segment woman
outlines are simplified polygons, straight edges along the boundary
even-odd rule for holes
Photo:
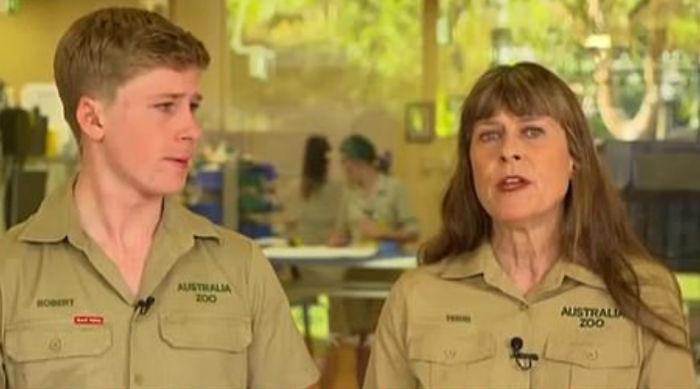
[[[361,135],[351,135],[341,142],[340,150],[344,171],[348,184],[335,232],[330,242],[331,245],[349,245],[378,244],[382,253],[388,255],[397,254],[402,244],[416,241],[418,234],[418,226],[406,191],[399,181],[385,173],[389,165],[378,158],[375,147],[369,139]],[[358,383],[363,383],[369,353],[369,336],[374,330],[382,305],[380,300],[351,299],[343,301],[334,312],[332,309],[330,324],[331,331],[342,343],[356,347],[357,360],[356,365]],[[366,269],[350,269],[345,274],[345,281],[364,281],[393,282],[401,274],[395,271],[382,271]]]
[[[341,143],[340,149],[343,167],[349,187],[344,197],[343,206],[336,226],[336,230],[330,241],[331,245],[340,246],[350,244],[387,241],[401,244],[415,241],[418,235],[417,221],[412,211],[408,195],[399,181],[385,174],[386,164],[378,158],[374,145],[364,136],[355,134],[348,137]]]
[[[296,240],[305,245],[318,245],[327,243],[334,228],[342,194],[342,187],[337,183],[328,180],[329,161],[328,157],[331,147],[325,136],[313,135],[307,138],[305,145],[301,180],[295,180],[290,194],[281,196],[284,200],[284,215],[286,235],[290,238]]]
[[[405,275],[397,282],[381,314],[364,388],[488,388],[497,387],[556,388],[695,388],[695,377],[678,287],[671,272],[649,256],[628,225],[621,199],[609,181],[595,153],[590,131],[577,99],[564,82],[546,69],[530,62],[491,69],[479,79],[463,105],[458,147],[459,163],[442,203],[442,231],[421,249],[421,260],[427,265]]]

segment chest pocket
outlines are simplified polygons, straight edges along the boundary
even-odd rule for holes
[[[496,349],[495,340],[491,334],[483,332],[476,332],[470,335],[437,333],[443,331],[435,329],[435,333],[431,331],[417,338],[409,344],[409,358],[414,372],[424,387],[433,388],[456,388],[465,389],[490,387],[489,373],[492,367]]]
[[[168,369],[168,376],[162,379],[170,383],[169,387],[245,387],[247,379],[247,350],[252,341],[251,321],[249,317],[212,314],[178,313],[163,313],[159,319],[160,336],[166,345],[166,356],[168,363],[174,366],[187,366],[187,369]]]
[[[553,335],[548,338],[544,354],[545,360],[564,365],[559,366],[569,371],[569,386],[564,386],[573,389],[618,388],[637,388],[641,362],[638,339],[627,342],[613,341],[606,342],[602,337],[585,336],[573,337],[566,337],[559,335]]]
[[[160,326],[161,337],[171,346],[175,348],[192,349],[210,349],[237,353],[244,351],[251,342],[252,338],[250,324],[250,320],[243,317],[206,315],[176,314],[171,313],[161,315]]]
[[[5,335],[4,346],[7,357],[6,367],[11,387],[57,387],[81,385],[89,375],[93,382],[101,382],[106,377],[100,377],[107,369],[108,359],[104,356],[112,344],[112,331],[107,325],[96,327],[78,327],[62,322],[33,322],[8,327]]]

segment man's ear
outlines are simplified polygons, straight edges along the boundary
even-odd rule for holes
[[[104,136],[103,120],[104,116],[103,104],[99,101],[93,98],[86,96],[82,96],[79,100],[76,111],[76,118],[84,137],[97,142],[101,141]]]

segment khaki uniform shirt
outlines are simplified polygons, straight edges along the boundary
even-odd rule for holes
[[[382,312],[364,385],[365,389],[435,388],[482,389],[497,388],[570,389],[653,389],[696,388],[692,357],[689,351],[669,346],[621,315],[601,279],[584,267],[570,262],[558,261],[536,288],[523,297],[497,262],[490,245],[486,244],[471,253],[408,272],[395,286]],[[659,265],[646,262],[635,267],[641,281],[642,298],[652,307],[677,323],[684,324],[679,295],[672,274]],[[510,342],[515,336],[522,339],[522,353],[535,353],[538,357],[529,369],[520,368],[512,357]],[[678,341],[687,342],[687,332],[678,329],[669,334]]]
[[[287,301],[271,267],[253,243],[233,232],[227,231],[190,212],[171,199],[167,200],[144,271],[139,297],[133,297],[117,267],[81,229],[70,189],[67,185],[44,201],[39,211],[24,223],[9,231],[0,242],[0,338],[3,369],[0,373],[0,388],[59,389],[176,388],[304,388],[314,383],[319,375],[292,321]],[[137,302],[149,296],[155,298],[150,308],[139,311]]]
[[[343,206],[336,230],[343,230],[349,232],[352,244],[361,244],[366,243],[361,236],[360,230],[361,222],[366,219],[374,220],[380,227],[393,230],[400,228],[418,232],[418,224],[410,203],[408,194],[404,186],[396,179],[381,173],[378,178],[376,190],[368,195],[358,188],[348,188],[344,196]],[[348,335],[372,332],[377,322],[383,301],[374,299],[346,299],[335,307],[331,306],[330,329],[332,333]],[[396,271],[391,271],[371,269],[349,269],[345,272],[344,279],[354,281],[395,281],[400,273]]]
[[[380,173],[378,180],[376,191],[370,195],[366,195],[358,188],[348,188],[345,193],[337,228],[349,232],[353,243],[360,243],[360,222],[365,219],[372,219],[381,226],[390,229],[403,228],[409,230],[418,230],[417,220],[412,210],[407,191],[399,181],[392,177]]]

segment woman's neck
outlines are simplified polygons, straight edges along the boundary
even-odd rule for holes
[[[370,194],[376,191],[379,179],[379,173],[374,167],[368,167],[364,170],[363,170],[359,180],[358,181],[358,187],[366,194]]]
[[[547,221],[541,221],[535,224],[514,226],[507,224],[494,223],[492,239],[492,245],[498,261],[503,269],[514,281],[519,290],[526,293],[541,281],[560,255],[559,239],[560,218],[557,217]]]

